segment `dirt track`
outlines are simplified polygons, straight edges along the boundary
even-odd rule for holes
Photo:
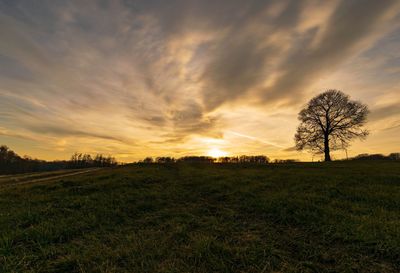
[[[7,187],[19,185],[31,184],[41,182],[50,181],[56,179],[83,174],[100,170],[102,168],[92,168],[88,169],[73,170],[59,171],[49,172],[43,173],[39,173],[23,175],[19,175],[1,176],[0,179],[0,187]]]

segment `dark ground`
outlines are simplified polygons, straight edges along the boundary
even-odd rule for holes
[[[400,272],[400,164],[396,162],[333,162],[328,164],[320,163],[273,164],[265,166],[186,164],[164,165],[137,165],[99,171],[54,181],[0,188],[0,272],[222,272]]]

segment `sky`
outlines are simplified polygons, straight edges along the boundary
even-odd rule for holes
[[[354,141],[348,151],[348,157],[363,153],[381,153],[400,152],[400,1],[352,0],[270,0],[140,0],[122,1],[0,0],[0,142],[20,154],[48,160],[69,158],[73,152],[100,153],[112,155],[122,162],[129,162],[149,156],[222,155],[263,154],[275,159],[317,160],[322,157],[293,150],[298,113],[312,97],[328,89],[338,89],[368,105],[371,112],[366,126],[371,132],[365,141]],[[332,154],[335,159],[346,157],[344,150]]]

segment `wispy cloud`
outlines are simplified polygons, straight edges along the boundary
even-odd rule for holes
[[[227,133],[233,134],[233,135],[245,138],[258,142],[275,147],[279,148],[283,148],[285,147],[278,144],[274,143],[273,142],[258,138],[253,136],[247,135],[240,133],[232,131],[227,131]]]
[[[26,0],[0,2],[0,121],[3,134],[19,138],[21,132],[44,147],[57,145],[57,139],[75,139],[73,146],[69,140],[64,146],[62,156],[79,148],[95,150],[110,143],[116,154],[151,154],[195,152],[203,152],[209,148],[194,145],[193,140],[200,138],[224,139],[224,132],[277,148],[292,146],[292,134],[277,142],[252,137],[259,128],[255,124],[244,135],[229,127],[235,120],[227,120],[227,114],[242,106],[255,109],[253,119],[277,112],[295,112],[320,87],[332,84],[363,100],[373,102],[385,95],[398,97],[399,57],[393,53],[400,45],[399,1],[347,0],[320,1],[316,0],[254,0],[198,1],[194,0],[148,1],[44,1],[37,3]],[[395,105],[372,105],[371,122],[400,116]],[[296,123],[295,114],[284,124],[276,124],[275,131],[295,130]],[[198,147],[194,151],[190,145]]]

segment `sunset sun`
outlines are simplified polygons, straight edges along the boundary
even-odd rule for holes
[[[217,148],[213,148],[208,151],[207,155],[215,158],[221,157],[228,156],[228,153]]]

